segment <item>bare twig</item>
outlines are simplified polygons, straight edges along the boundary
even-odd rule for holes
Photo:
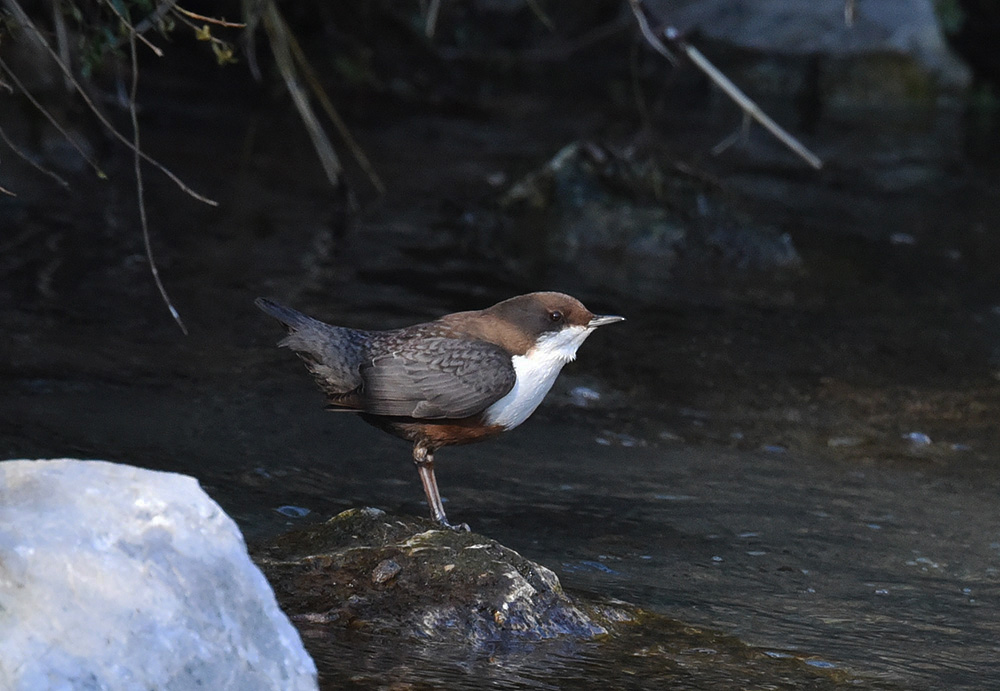
[[[351,134],[349,129],[330,100],[296,38],[292,32],[288,31],[289,44],[294,58],[315,96],[345,143],[358,164],[368,177],[372,185],[380,195],[384,195],[387,190],[364,151]]]
[[[192,19],[228,28],[246,28],[246,23],[230,22],[223,19],[209,17],[192,12],[184,9],[179,6],[175,6],[174,11]]]
[[[290,47],[289,30],[274,1],[268,0],[263,15],[263,23],[269,37],[276,63],[295,106],[308,132],[329,181],[335,188],[341,184],[342,165],[330,141],[322,127],[309,101],[308,94],[301,84]]]
[[[744,112],[742,116],[740,128],[734,131],[714,146],[711,150],[712,155],[719,155],[734,145],[740,142],[746,143],[748,141],[752,120],[748,113]]]
[[[69,64],[70,56],[69,36],[64,15],[62,6],[57,2],[51,2],[53,24],[55,31],[58,52],[63,61]],[[64,77],[64,87],[68,93],[72,90],[72,85]]]
[[[67,181],[57,174],[41,165],[22,151],[9,139],[4,130],[0,127],[0,137],[4,142],[16,155],[39,171],[51,177],[65,189],[69,189],[70,185]]]
[[[554,32],[556,29],[554,23],[538,2],[538,0],[526,0],[529,7],[535,15],[538,20],[549,30]]]
[[[107,179],[106,175],[95,160],[85,152],[79,144],[42,104],[30,93],[11,69],[1,58],[0,67],[10,80],[16,85],[29,101],[71,145],[92,168],[97,176],[102,179]]]
[[[339,158],[315,113],[300,79],[305,81],[373,186],[380,195],[385,193],[385,187],[371,163],[352,135],[323,88],[315,72],[293,33],[273,0],[267,0],[262,17],[277,65],[300,116],[313,142],[314,148],[321,161],[329,181],[336,187],[340,184],[343,169]]]
[[[163,301],[184,335],[189,334],[178,312],[172,303],[161,280],[154,258],[151,243],[144,197],[144,188],[142,179],[141,162],[140,133],[137,114],[136,102],[138,83],[137,35],[133,29],[129,36],[132,74],[129,101],[129,110],[133,131],[132,148],[134,156],[134,169],[137,188],[137,201],[144,245],[152,277]]]
[[[430,0],[425,20],[425,34],[427,38],[433,38],[436,30],[436,26],[440,9],[440,0]]]
[[[1,186],[0,187],[0,194],[8,195],[8,196],[16,198],[17,194]]]
[[[722,73],[695,47],[685,42],[681,42],[681,46],[691,60],[751,117],[759,123],[780,141],[814,168],[818,170],[823,167],[823,161],[771,118]],[[680,40],[674,29],[674,40]],[[668,38],[671,32],[668,28]]]
[[[15,15],[16,21],[22,26],[29,28],[72,85],[86,105],[108,131],[128,148],[133,149],[134,144],[119,131],[96,106],[73,75],[67,64],[62,61],[53,49],[43,34],[15,0],[4,0],[7,6]],[[218,202],[208,198],[194,191],[161,163],[141,151],[137,151],[136,154],[159,170],[190,196],[212,206],[218,206]]]
[[[780,141],[814,168],[819,170],[823,165],[822,160],[768,116],[763,110],[720,71],[695,47],[683,40],[676,28],[669,26],[662,31],[665,38],[681,49],[691,61],[747,114],[759,123]],[[641,0],[628,0],[647,42],[660,54],[670,53],[658,36],[651,31],[643,30],[643,26],[649,28],[645,15]]]
[[[255,81],[262,82],[262,76],[256,56],[256,33],[264,11],[263,0],[242,0],[242,15],[246,22],[246,28],[243,33],[244,47],[244,52],[250,72]]]
[[[176,0],[164,0],[157,5],[154,11],[146,16],[134,27],[137,33],[142,34],[159,23],[176,5]]]
[[[631,9],[636,19],[641,33],[651,47],[670,61],[672,65],[677,65],[678,61],[676,57],[666,46],[653,31],[642,7],[639,0],[629,0]]]
[[[163,51],[152,43],[142,34],[138,33],[136,29],[119,11],[111,0],[104,0],[107,5],[134,37],[143,42],[158,57],[163,57]]]

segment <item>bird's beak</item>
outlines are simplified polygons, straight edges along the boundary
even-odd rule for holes
[[[622,316],[610,315],[595,315],[588,323],[588,328],[594,328],[605,325],[623,321],[626,319]]]

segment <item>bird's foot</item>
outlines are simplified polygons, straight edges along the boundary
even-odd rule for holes
[[[436,520],[443,528],[458,532],[471,532],[470,526],[466,523],[452,524],[447,521],[447,519],[442,517]]]

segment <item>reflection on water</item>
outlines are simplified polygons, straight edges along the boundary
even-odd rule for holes
[[[649,615],[640,628],[626,629],[604,639],[586,642],[548,641],[491,651],[473,653],[434,643],[406,643],[378,638],[362,633],[339,633],[320,640],[306,638],[320,668],[329,670],[322,680],[323,688],[438,688],[461,689],[497,688],[518,689],[668,688],[673,689],[832,689],[851,688],[890,689],[899,687],[870,678],[851,678],[823,659],[805,658],[782,651],[749,648],[734,637],[723,636]]]

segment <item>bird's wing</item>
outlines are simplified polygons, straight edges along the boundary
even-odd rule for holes
[[[515,375],[510,356],[501,347],[482,341],[440,337],[432,337],[408,342],[405,348],[383,354],[362,364],[361,373],[363,384],[360,392],[364,411],[379,415],[404,416],[424,419],[461,418],[481,412],[508,393],[514,387]]]

